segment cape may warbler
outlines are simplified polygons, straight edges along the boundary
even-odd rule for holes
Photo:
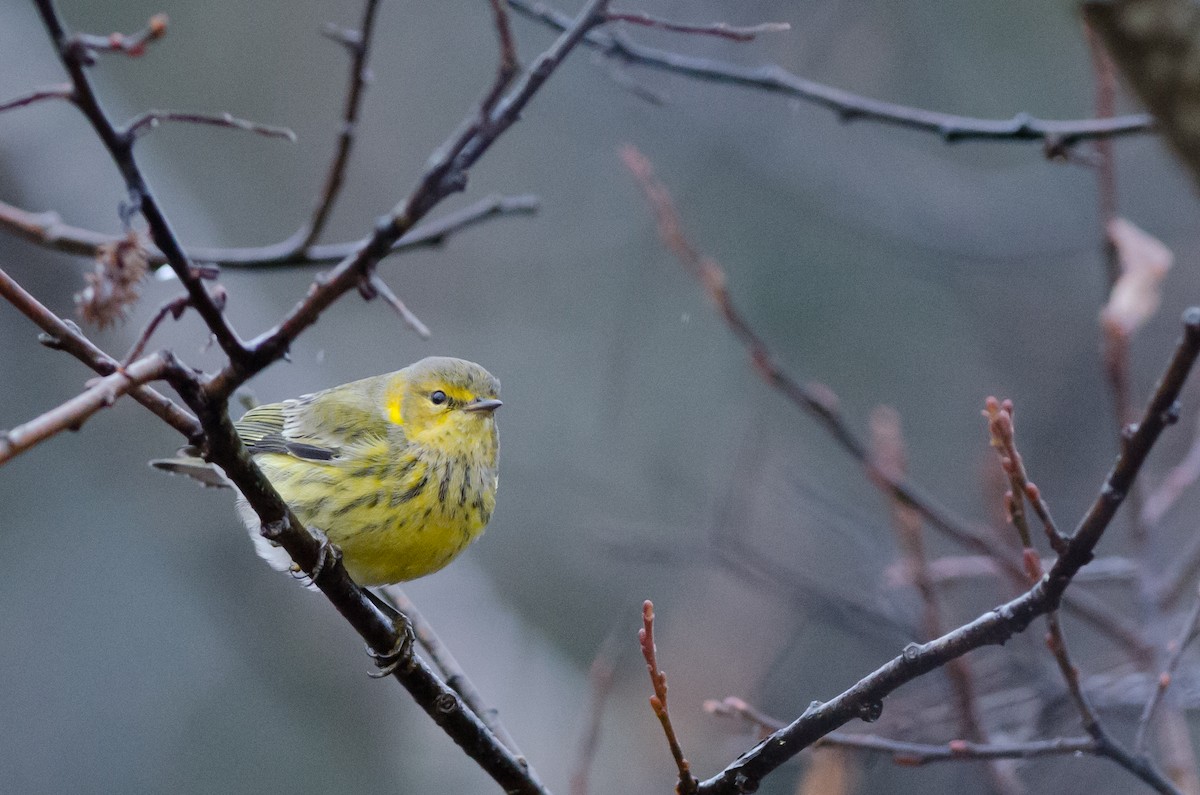
[[[237,432],[268,479],[302,522],[323,531],[340,548],[347,571],[361,585],[380,585],[413,579],[440,570],[481,534],[495,507],[498,443],[494,412],[500,405],[498,380],[477,364],[455,358],[429,357],[394,373],[371,377],[294,399],[250,409],[236,424]],[[157,468],[189,475],[209,485],[229,485],[221,474],[193,454],[150,462]],[[262,557],[280,571],[293,566],[289,556],[259,535],[259,518],[241,497],[237,508]]]

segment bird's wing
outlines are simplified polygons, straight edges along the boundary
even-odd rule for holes
[[[381,409],[376,389],[361,382],[355,382],[295,399],[257,407],[247,412],[236,424],[239,435],[252,453],[279,453],[310,460],[329,460],[339,457],[344,448],[387,433],[388,422]]]

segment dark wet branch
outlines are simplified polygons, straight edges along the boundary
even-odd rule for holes
[[[843,122],[865,120],[935,134],[948,143],[964,141],[1041,142],[1050,153],[1056,154],[1082,141],[1150,133],[1155,131],[1154,119],[1146,113],[1110,118],[1071,120],[1047,120],[1020,113],[1009,119],[983,119],[925,110],[868,98],[802,78],[774,65],[750,67],[653,48],[636,43],[618,33],[594,30],[583,42],[604,56],[622,63],[657,69],[715,83],[743,87],[791,98],[829,109]],[[571,18],[552,7],[536,0],[506,0],[513,10],[553,29],[562,30]]]

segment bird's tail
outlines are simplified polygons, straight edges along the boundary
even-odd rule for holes
[[[149,465],[154,468],[173,474],[185,475],[197,481],[206,487],[224,488],[231,487],[230,483],[225,476],[218,468],[196,456],[188,454],[186,448],[176,458],[150,460]]]

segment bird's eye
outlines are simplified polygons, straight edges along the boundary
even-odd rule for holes
[[[430,396],[431,402],[435,405],[441,405],[447,401],[447,395],[442,390],[436,390]]]

